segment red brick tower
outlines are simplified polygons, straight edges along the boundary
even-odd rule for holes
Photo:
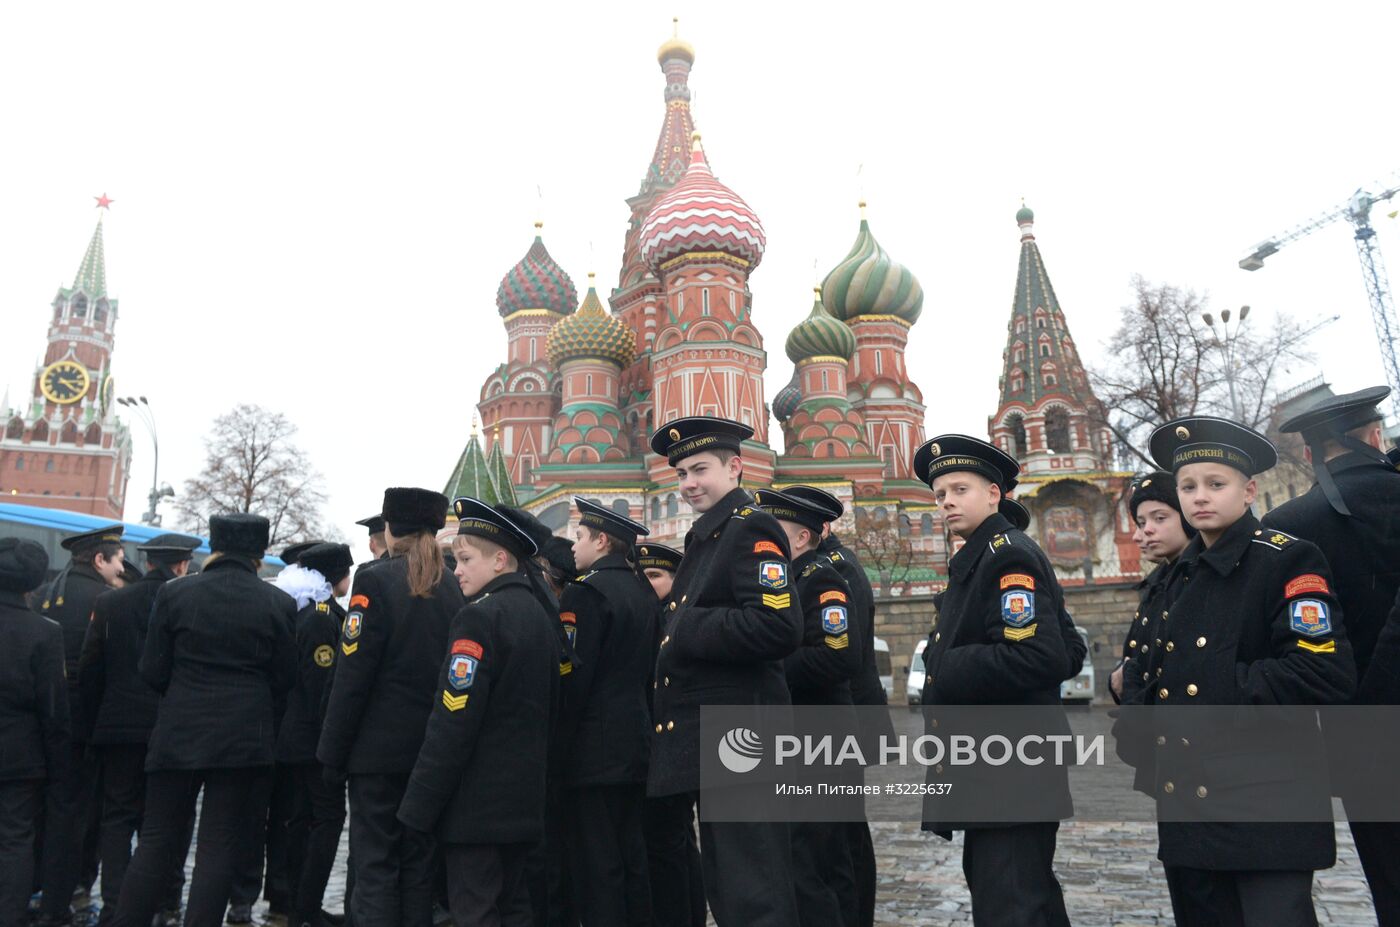
[[[122,519],[132,446],[127,428],[115,418],[111,358],[119,303],[107,293],[102,221],[100,217],[70,289],[61,287],[53,301],[44,360],[36,371],[30,405],[7,410],[4,436],[0,440],[0,491],[5,501],[61,509]],[[97,199],[99,208],[106,209],[111,201],[105,195]]]

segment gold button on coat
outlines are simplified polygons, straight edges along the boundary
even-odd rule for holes
[[[658,733],[662,732],[663,728],[662,724],[657,724],[655,727],[655,731]]]
[[[1159,698],[1163,699],[1167,698],[1169,693],[1167,688],[1163,687],[1164,688],[1159,689]]]
[[[1171,795],[1174,791],[1174,782],[1169,781],[1164,784],[1164,792]]]
[[[1172,652],[1174,649],[1174,642],[1169,641],[1166,645],[1167,652]]]
[[[1208,792],[1207,788],[1204,786],[1199,786],[1196,790],[1196,794],[1198,798],[1204,798],[1207,796]]]
[[[674,721],[668,721],[666,724],[666,731],[670,731],[674,729],[675,723]]]
[[[1198,687],[1194,684],[1188,684],[1186,691],[1189,696],[1193,696],[1197,695],[1198,691]]]
[[[1203,636],[1197,638],[1196,643],[1197,648],[1203,648],[1207,642],[1207,638]]]

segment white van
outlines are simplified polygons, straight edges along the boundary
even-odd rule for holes
[[[877,670],[886,695],[887,702],[893,701],[894,695],[894,689],[891,658],[888,643],[876,635],[874,642],[875,661],[877,666]]]
[[[1083,629],[1076,626],[1076,631],[1083,639],[1088,652],[1081,671],[1078,675],[1062,682],[1060,689],[1061,702],[1065,704],[1086,705],[1091,704],[1095,691],[1095,675],[1092,663],[1092,651],[1087,632]]]
[[[917,641],[909,663],[906,687],[906,696],[908,704],[911,708],[921,705],[922,689],[926,676],[926,671],[923,656],[927,643],[927,638],[923,638]]]

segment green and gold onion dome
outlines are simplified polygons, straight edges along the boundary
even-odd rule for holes
[[[923,301],[922,287],[910,269],[892,259],[874,237],[863,214],[865,204],[861,202],[862,216],[858,235],[848,255],[829,272],[822,284],[822,299],[827,309],[836,319],[851,322],[862,316],[892,315],[912,325],[921,313]]]
[[[856,349],[855,335],[846,324],[830,314],[823,304],[821,287],[816,287],[814,303],[808,317],[794,327],[786,339],[785,352],[790,360],[796,363],[818,357],[837,358],[848,361]]]
[[[570,360],[585,358],[597,358],[621,367],[627,366],[635,358],[635,341],[632,331],[605,310],[596,292],[593,273],[589,273],[589,289],[578,310],[553,326],[546,339],[546,353],[551,364],[557,367]]]
[[[540,231],[543,223],[535,222],[536,237],[526,254],[504,277],[498,289],[497,302],[499,314],[504,318],[523,310],[543,310],[562,315],[572,312],[578,301],[576,288],[571,278],[552,257],[543,243]]]

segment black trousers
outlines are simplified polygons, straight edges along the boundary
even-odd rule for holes
[[[283,767],[291,783],[291,811],[287,826],[287,879],[294,925],[314,920],[321,909],[325,890],[335,859],[346,816],[344,792],[325,783],[321,764],[312,763]]]
[[[1215,871],[1167,865],[1165,871],[1177,927],[1315,927],[1318,923],[1311,895],[1313,871]]]
[[[257,783],[254,790],[252,810],[245,824],[245,833],[230,898],[230,904],[253,905],[261,892],[274,912],[286,912],[290,906],[290,889],[287,882],[287,820],[290,814],[292,785],[284,766],[277,765]]]
[[[524,879],[526,859],[532,848],[531,844],[477,845],[458,844],[444,844],[444,852],[450,908],[454,927],[530,927],[535,921]]]
[[[852,860],[856,897],[856,924],[860,927],[873,927],[877,877],[877,870],[871,833],[867,820],[847,823],[847,843]]]
[[[647,849],[648,876],[651,890],[654,927],[704,927],[707,917],[701,861],[695,830],[693,794],[646,798],[644,808],[644,832]]]
[[[112,744],[95,748],[101,772],[101,820],[99,841],[102,911],[98,924],[102,927],[110,924],[115,916],[122,882],[132,854],[132,839],[139,832],[143,816],[146,779],[144,764],[147,749],[145,744]],[[180,909],[184,880],[184,863],[192,839],[193,825],[192,819],[185,830],[178,855],[180,862],[171,875],[168,892],[162,906],[166,910]]]
[[[798,822],[791,825],[794,885],[801,927],[855,927],[857,915],[856,885],[847,838],[847,825],[843,822]]]
[[[1059,822],[1016,824],[1010,827],[970,829],[964,832],[963,870],[971,893],[973,922],[976,927],[1068,927],[1069,923],[1060,886],[1052,870]]]
[[[643,818],[646,786],[639,784],[590,786],[568,789],[564,794],[566,839],[574,901],[582,927],[649,927],[652,921]]]
[[[43,802],[44,781],[40,779],[0,780],[0,924],[19,926],[28,922],[27,908],[33,884],[35,859],[34,848],[37,819]]]
[[[706,896],[717,927],[798,927],[799,923],[792,871],[790,825],[785,822],[704,822],[702,809],[699,827],[702,864]]]
[[[200,809],[195,864],[184,923],[188,927],[217,927],[222,923],[230,892],[254,786],[266,768],[167,770],[148,772],[144,813],[137,850],[131,860],[122,885],[114,924],[126,927],[147,927],[167,897],[173,871],[184,863],[185,834],[195,816],[195,806],[201,787],[204,795]]]
[[[45,790],[42,832],[39,837],[39,876],[44,896],[40,914],[50,917],[66,916],[70,909],[73,893],[80,884],[91,884],[89,873],[96,873],[96,835],[91,826],[96,805],[99,774],[95,756],[85,743],[74,741],[70,744],[70,762],[62,777],[48,784]]]
[[[530,848],[525,865],[525,881],[536,927],[578,927],[579,920],[572,901],[568,862],[565,854],[564,817],[562,792],[555,777],[551,776],[547,783],[545,833],[544,838]]]
[[[1400,927],[1400,822],[1351,822],[1350,827],[1354,841],[1372,896],[1379,927]]]
[[[350,838],[355,868],[355,883],[352,909],[355,927],[430,927],[432,917],[433,837],[402,826],[395,815],[407,785],[408,774],[352,774],[349,778]]]

